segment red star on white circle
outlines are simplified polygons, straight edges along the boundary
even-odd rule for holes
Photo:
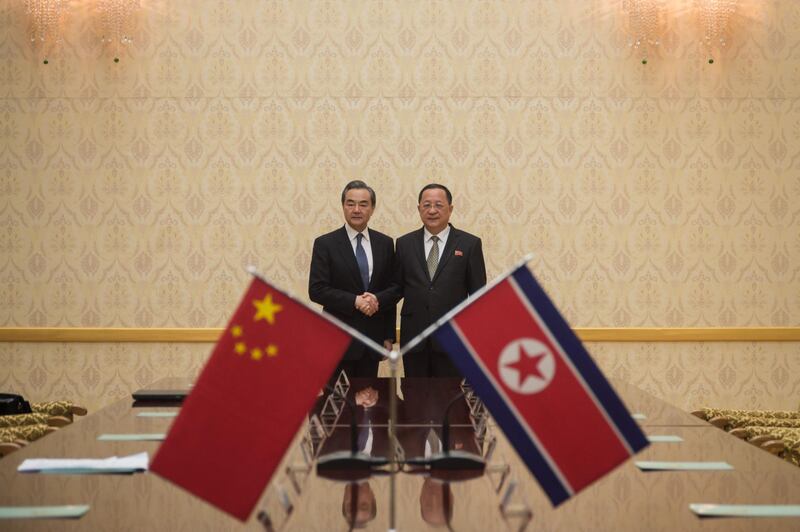
[[[555,361],[553,355],[544,343],[530,338],[522,338],[510,342],[502,351],[498,361],[498,371],[505,386],[518,393],[525,394],[537,393],[547,387],[555,372]]]

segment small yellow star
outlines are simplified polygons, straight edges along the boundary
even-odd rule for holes
[[[243,331],[241,326],[237,325],[234,325],[231,329],[231,333],[234,338],[237,338],[241,336]]]
[[[266,350],[267,356],[270,357],[274,357],[278,355],[278,350],[277,346],[273,344],[269,344]]]
[[[257,311],[254,317],[254,321],[258,321],[261,319],[265,319],[271,326],[275,321],[275,314],[282,310],[282,306],[272,301],[272,294],[268,293],[263,300],[254,300],[252,304],[256,307]]]
[[[237,354],[242,355],[246,352],[247,348],[244,342],[237,342],[235,345],[235,350]]]
[[[261,359],[263,355],[263,353],[260,349],[256,347],[251,350],[251,357],[252,359],[257,361]]]

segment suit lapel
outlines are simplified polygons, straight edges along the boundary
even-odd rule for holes
[[[337,244],[336,246],[344,263],[350,271],[353,279],[357,287],[363,286],[363,283],[353,249],[345,229],[343,226],[340,231],[337,232]]]
[[[433,281],[435,281],[443,270],[446,264],[454,253],[459,236],[459,231],[457,230],[451,225],[450,233],[447,239],[447,242],[443,251],[436,270]]]

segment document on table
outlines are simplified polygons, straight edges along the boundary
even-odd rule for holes
[[[721,504],[693,503],[689,505],[691,511],[699,516],[718,517],[800,517],[800,505],[757,505],[735,504]]]
[[[61,506],[0,506],[0,519],[44,519],[67,518],[79,518],[89,511],[89,505],[63,505]]]
[[[134,433],[135,434],[102,434],[96,438],[100,441],[162,441],[165,439],[166,435],[162,433],[153,433],[149,434],[145,433],[138,434]]]
[[[684,441],[680,436],[674,435],[648,435],[647,437],[650,443],[678,443]]]
[[[733,466],[725,462],[688,462],[666,461],[636,461],[635,464],[638,468],[644,471],[707,471],[734,470]]]
[[[68,474],[109,474],[132,473],[146,471],[149,465],[149,457],[147,451],[123,457],[111,457],[103,459],[25,459],[18,467],[19,472],[33,473]]]

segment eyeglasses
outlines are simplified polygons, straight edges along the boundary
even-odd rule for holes
[[[429,210],[434,209],[432,210],[440,211],[444,210],[447,206],[447,205],[440,202],[432,203],[426,202],[422,204],[420,204],[420,208],[423,210]]]

